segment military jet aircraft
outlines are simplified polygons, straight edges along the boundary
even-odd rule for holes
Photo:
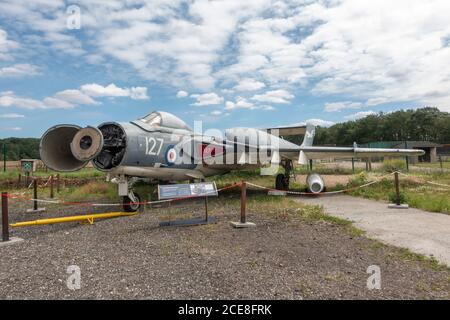
[[[243,170],[262,168],[262,173],[276,175],[274,188],[287,190],[294,163],[307,164],[309,160],[331,158],[365,158],[387,156],[416,156],[424,154],[423,150],[359,148],[356,143],[351,147],[325,147],[313,146],[315,127],[311,125],[301,128],[276,128],[269,131],[251,128],[234,128],[226,130],[224,134],[204,134],[191,129],[186,123],[174,115],[163,111],[155,111],[139,119],[128,122],[105,122],[96,127],[89,126],[84,128],[76,125],[64,124],[53,126],[44,133],[40,141],[40,156],[46,166],[56,171],[67,172],[79,170],[91,160],[94,167],[107,173],[108,180],[118,184],[118,193],[123,199],[123,206],[125,211],[135,211],[139,209],[140,196],[133,191],[133,185],[136,181],[143,180],[158,182],[169,182],[185,180],[201,180],[209,176],[219,175],[235,170]],[[297,132],[302,128],[305,132],[302,145],[296,145],[278,136],[277,131],[287,135]],[[320,176],[316,175],[311,179],[306,179],[310,192],[319,193],[324,190],[324,184]],[[278,166],[284,167],[284,173],[278,173]]]

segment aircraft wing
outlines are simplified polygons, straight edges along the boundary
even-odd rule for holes
[[[305,160],[311,159],[344,158],[357,158],[380,157],[390,156],[392,157],[419,156],[425,154],[424,150],[412,149],[393,149],[371,148],[360,148],[355,145],[354,147],[329,147],[311,146],[301,147],[299,159],[299,163],[306,164]]]
[[[245,141],[245,139],[229,144],[225,144],[220,141],[207,141],[208,147],[203,148],[202,157],[204,159],[221,157],[225,154],[235,153],[239,163],[247,158],[245,154],[249,154],[250,158],[257,159],[261,152],[267,152],[270,162],[275,163],[283,159],[288,159],[296,161],[300,164],[307,164],[309,159],[324,159],[384,157],[389,156],[394,157],[419,156],[425,153],[423,150],[411,149],[392,149],[370,148],[359,148],[356,143],[351,147],[329,147],[313,146],[313,141],[315,133],[315,127],[312,125],[306,125],[305,136],[302,145],[297,145],[277,137],[270,137],[266,138],[262,134],[256,144]],[[237,128],[232,132],[234,137],[245,136],[252,132],[255,133],[254,129],[245,129]],[[206,142],[203,142],[204,147]]]

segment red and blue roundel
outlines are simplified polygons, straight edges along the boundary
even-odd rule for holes
[[[165,157],[167,163],[170,164],[174,164],[176,162],[177,158],[177,151],[172,147],[174,146],[171,146],[167,149]]]

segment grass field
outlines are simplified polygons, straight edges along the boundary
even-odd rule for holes
[[[32,174],[35,177],[48,177],[53,174],[55,175],[58,174],[63,178],[83,178],[104,177],[106,174],[94,168],[84,168],[75,172],[71,172],[61,173],[50,170],[46,171],[37,171]],[[14,170],[0,171],[0,180],[14,180],[18,179],[19,174],[25,175],[21,170],[16,169]]]
[[[413,165],[416,166],[424,168],[432,168],[439,169],[441,168],[441,164],[438,162],[436,163],[420,163]],[[450,169],[450,161],[444,161],[446,162],[442,162],[442,168],[446,169]]]
[[[403,201],[413,207],[429,211],[450,214],[450,188],[427,183],[427,181],[450,186],[450,172],[425,172],[413,171],[404,176],[400,177],[401,190]],[[373,172],[367,173],[360,169],[354,174],[351,168],[332,168],[319,164],[314,165],[314,171],[323,175],[349,176],[349,182],[344,184],[337,184],[333,186],[328,186],[327,191],[333,191],[356,187],[377,179],[382,179],[380,183],[365,188],[352,191],[349,195],[384,201],[393,201],[393,196],[394,189],[393,176],[387,173],[393,170],[397,165],[395,161],[385,163]],[[117,185],[105,182],[100,179],[81,186],[66,187],[58,197],[68,201],[88,201],[101,198],[107,201],[119,201],[117,194]],[[259,169],[255,171],[238,171],[219,176],[211,177],[207,180],[215,181],[219,189],[243,181],[248,181],[264,187],[274,188],[274,176],[260,176]],[[64,178],[103,178],[105,174],[93,168],[86,168],[77,172],[60,174]],[[139,183],[134,187],[142,200],[157,199],[156,187],[143,183]],[[0,172],[0,180],[17,179],[19,171]],[[291,181],[291,191],[305,191],[306,186],[304,181]],[[296,174],[301,175],[309,173],[307,166],[299,167],[295,169]],[[54,172],[35,172],[36,177],[47,177]],[[48,188],[38,192],[48,197],[49,192]],[[237,193],[237,190],[228,190],[224,193]],[[31,195],[31,189],[21,191]]]
[[[405,176],[400,174],[400,188],[402,201],[413,207],[429,211],[450,214],[450,187],[440,186],[427,183],[432,182],[450,186],[450,173],[412,173]],[[394,180],[391,175],[390,177],[382,178],[381,182],[366,188],[358,189],[350,193],[350,195],[363,197],[365,198],[392,202],[395,198],[395,189]],[[380,174],[375,173],[361,179],[355,178],[355,184],[369,180],[379,178]]]

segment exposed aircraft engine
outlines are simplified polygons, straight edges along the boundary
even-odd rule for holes
[[[78,160],[73,154],[71,150],[71,143],[78,132],[81,128],[75,125],[58,125],[51,128],[45,132],[40,142],[40,155],[42,160],[46,165],[48,167],[54,170],[61,171],[74,171],[83,167],[86,163],[86,161]]]
[[[312,173],[308,175],[306,180],[309,192],[316,193],[321,193],[324,189],[324,182],[322,178],[319,174],[316,173]]]
[[[75,125],[60,125],[52,127],[44,133],[40,143],[40,153],[42,161],[51,169],[59,171],[75,171],[80,169],[86,165],[91,159],[99,170],[108,170],[119,165],[121,162],[125,153],[127,144],[125,131],[120,125],[113,123],[106,123],[99,126],[99,128],[91,127],[81,128]]]
[[[73,155],[77,160],[82,161],[88,161],[92,159],[99,154],[102,149],[103,145],[103,137],[102,133],[99,129],[92,127],[85,127],[87,128],[80,129],[75,135],[70,144],[70,148]]]
[[[117,124],[111,123],[107,123],[99,126],[99,128],[103,136],[103,147],[98,155],[93,160],[95,166],[100,169],[107,170],[111,169],[114,167],[118,166],[121,162],[125,153],[127,144],[125,131],[122,127]]]

